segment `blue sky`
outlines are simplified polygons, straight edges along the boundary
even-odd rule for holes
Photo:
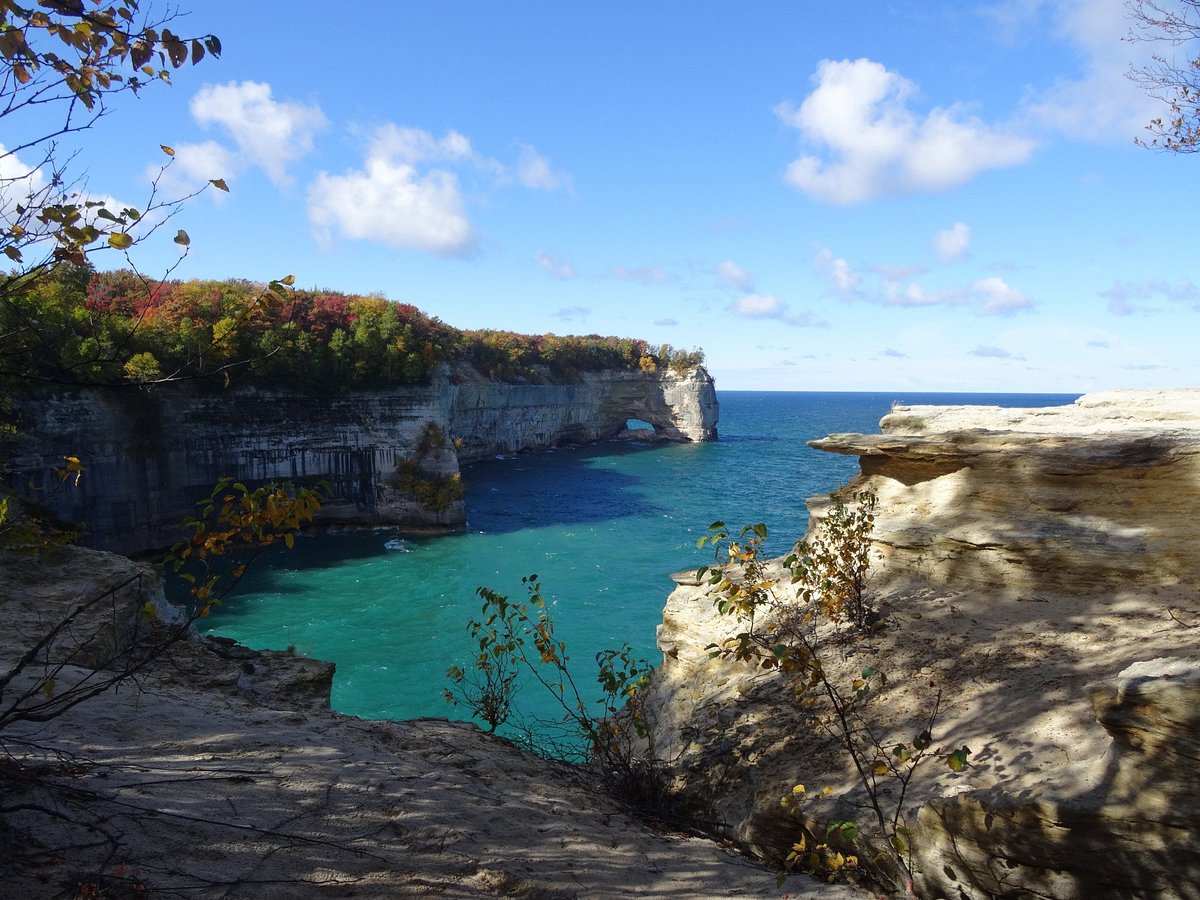
[[[1132,140],[1161,108],[1123,76],[1153,48],[1123,40],[1130,28],[1121,0],[1032,0],[826,4],[794,2],[453,2],[259,3],[195,0],[176,32],[219,34],[224,56],[176,73],[174,86],[125,101],[86,138],[89,187],[136,205],[166,143],[178,153],[161,186],[169,192],[224,176],[232,191],[197,197],[176,219],[194,245],[175,277],[296,277],[298,284],[382,295],[412,303],[458,327],[626,335],[705,350],[719,389],[1062,391],[1200,384],[1194,210],[1200,160],[1137,149]],[[136,262],[149,273],[169,266],[169,239],[138,247]]]

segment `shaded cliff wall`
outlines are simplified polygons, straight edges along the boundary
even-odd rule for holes
[[[418,459],[421,479],[457,477],[460,463],[501,453],[597,440],[617,435],[630,417],[643,419],[672,440],[709,440],[715,438],[717,410],[712,380],[701,368],[685,375],[618,372],[586,374],[577,384],[512,385],[488,381],[468,367],[443,368],[429,386],[316,397],[278,390],[243,388],[223,391],[183,384],[162,385],[150,391],[87,389],[29,391],[17,400],[18,438],[9,452],[13,485],[33,488],[62,520],[87,524],[86,544],[128,554],[168,545],[179,538],[178,524],[223,476],[248,482],[328,480],[333,493],[319,517],[326,522],[399,525],[408,529],[438,532],[461,529],[467,513],[461,499],[436,510],[425,506],[399,484],[397,465]],[[87,470],[79,485],[56,491],[54,471],[65,453],[80,457]],[[428,424],[434,423],[446,441],[429,446]]]

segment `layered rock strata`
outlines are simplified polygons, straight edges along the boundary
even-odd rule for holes
[[[630,418],[642,419],[673,441],[702,441],[715,439],[718,410],[712,378],[701,368],[683,374],[616,371],[584,374],[571,384],[507,384],[486,380],[468,366],[443,367],[428,386],[315,397],[292,392],[248,388],[223,391],[179,384],[147,390],[44,390],[18,398],[19,433],[9,454],[12,484],[33,492],[64,521],[89,523],[83,539],[94,547],[128,553],[166,546],[179,538],[178,524],[223,476],[251,483],[270,481],[327,482],[333,493],[320,514],[324,522],[398,525],[411,530],[452,531],[464,526],[465,504],[448,491],[432,506],[412,490],[415,478],[430,487],[429,494],[459,476],[459,464],[496,455],[601,440],[619,435]],[[67,454],[81,458],[88,471],[77,486],[59,490],[54,472]]]
[[[873,536],[884,577],[910,574],[943,584],[973,584],[1016,591],[1062,590],[1073,593],[1109,590],[1115,586],[1200,582],[1200,535],[1192,514],[1200,505],[1200,390],[1170,391],[1119,391],[1084,396],[1072,406],[1043,408],[897,406],[880,421],[880,435],[841,434],[810,442],[818,450],[859,456],[862,476],[853,488],[869,487],[878,494],[880,510]],[[811,506],[818,515],[826,500],[818,497]]]
[[[1192,665],[1200,656],[1200,545],[1194,518],[1200,487],[1200,390],[1118,392],[1086,396],[1070,407],[1019,410],[977,407],[897,407],[882,421],[880,435],[837,435],[812,443],[818,449],[859,455],[862,472],[845,488],[810,502],[810,534],[832,505],[868,488],[878,496],[868,595],[882,615],[882,627],[868,636],[819,634],[826,671],[848,693],[862,669],[882,670],[889,678],[862,710],[885,755],[895,743],[912,741],[938,705],[934,739],[940,752],[969,745],[971,767],[957,776],[940,763],[926,764],[908,786],[901,814],[910,827],[922,896],[954,898],[1139,896],[1192,897],[1199,847],[1191,811],[1200,807],[1192,760],[1198,740]],[[665,609],[658,642],[665,655],[648,706],[655,746],[685,793],[708,802],[729,836],[767,856],[783,857],[806,824],[822,836],[824,821],[852,818],[863,823],[866,844],[881,841],[864,812],[865,795],[827,710],[799,702],[775,672],[710,658],[709,649],[746,626],[717,612],[712,586],[682,572]],[[780,803],[797,784],[832,790],[827,799],[805,801],[795,815]],[[786,608],[793,595],[783,568],[768,568]],[[898,784],[882,780],[884,805],[897,801]]]

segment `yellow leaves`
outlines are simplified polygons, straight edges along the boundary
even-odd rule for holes
[[[224,192],[229,192],[229,188],[224,179],[219,178],[215,179],[210,179],[209,183],[214,187]]]
[[[160,148],[167,156],[171,157],[175,157],[175,152],[173,148],[167,145],[160,144]]]
[[[294,547],[295,531],[309,522],[320,508],[320,496],[327,486],[312,489],[270,484],[252,490],[246,485],[226,477],[216,485],[209,499],[200,502],[201,518],[187,519],[183,525],[192,531],[188,540],[174,547],[169,561],[178,572],[188,561],[197,561],[206,566],[209,558],[228,557],[239,552],[253,554],[281,540],[290,549]],[[200,615],[206,615],[210,606],[216,603],[245,572],[245,563],[235,559],[228,576],[219,582],[218,576],[211,576],[203,584],[190,589]],[[185,572],[183,577],[195,585],[195,577]]]
[[[131,247],[134,242],[132,236],[124,232],[116,232],[109,235],[108,240],[108,244],[115,249],[121,250],[125,250]]]
[[[952,771],[959,772],[966,768],[967,764],[967,758],[972,752],[966,745],[953,751],[947,758],[947,764]]]
[[[143,620],[148,623],[152,623],[158,621],[159,617],[157,609],[151,601],[147,601],[140,610],[140,615]]]
[[[73,483],[76,487],[80,483],[81,477],[85,470],[78,457],[68,456],[64,456],[65,465],[56,469],[56,473],[61,482],[65,482],[69,480],[74,476]]]
[[[42,683],[41,692],[47,699],[51,699],[54,697],[56,688],[55,681],[53,678],[48,678]]]

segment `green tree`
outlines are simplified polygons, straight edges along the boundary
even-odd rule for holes
[[[1149,140],[1137,139],[1140,145],[1180,153],[1190,153],[1200,151],[1200,47],[1200,0],[1177,0],[1173,3],[1161,3],[1154,0],[1129,0],[1127,7],[1133,21],[1130,40],[1153,42],[1165,48],[1188,48],[1181,62],[1169,51],[1154,54],[1151,63],[1130,69],[1129,78],[1166,105],[1167,113],[1150,121],[1146,127],[1151,136]]]

